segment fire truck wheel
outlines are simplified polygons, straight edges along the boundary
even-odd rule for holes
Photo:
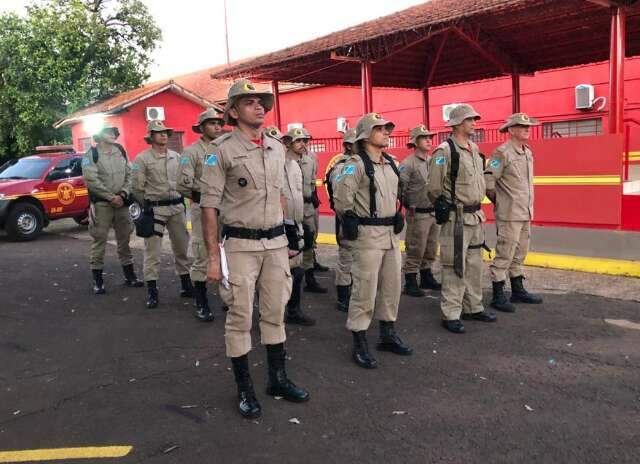
[[[10,210],[5,224],[5,228],[10,239],[17,241],[26,241],[33,240],[39,236],[44,226],[44,216],[41,210],[35,205],[28,203],[18,203]]]

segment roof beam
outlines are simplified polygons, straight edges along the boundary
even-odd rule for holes
[[[530,74],[533,72],[532,67],[520,61],[503,50],[477,25],[467,23],[456,26],[451,29],[456,35],[470,46],[486,59],[496,66],[501,73],[506,74],[511,74],[514,69],[518,69],[521,74]]]
[[[442,36],[441,40],[435,55],[433,59],[429,70],[429,74],[425,81],[425,88],[428,89],[431,85],[433,81],[438,64],[443,51],[444,47],[449,35],[448,29]]]
[[[631,6],[638,0],[586,0],[587,2],[606,7],[612,7]]]

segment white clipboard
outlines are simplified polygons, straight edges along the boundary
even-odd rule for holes
[[[229,279],[228,281],[229,275],[229,269],[224,247],[225,238],[221,243],[219,243],[220,253],[220,263],[221,267],[222,279],[221,283],[225,289],[230,289]]]

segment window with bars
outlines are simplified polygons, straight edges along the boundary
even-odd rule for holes
[[[326,144],[322,142],[312,142],[314,141],[310,142],[308,146],[308,150],[314,152],[318,153],[319,152],[326,152]]]
[[[543,134],[544,138],[557,138],[566,137],[587,136],[602,135],[602,118],[596,118],[594,119],[589,119],[566,121],[549,122],[543,123]]]
[[[182,153],[184,148],[183,145],[183,136],[184,132],[173,132],[168,141],[167,148],[178,153]]]

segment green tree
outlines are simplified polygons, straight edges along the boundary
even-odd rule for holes
[[[0,155],[22,155],[30,152],[34,146],[70,141],[69,130],[55,131],[51,125],[63,116],[90,104],[118,93],[140,86],[149,76],[148,70],[152,61],[151,55],[161,37],[161,32],[141,0],[34,0],[23,17],[12,13],[0,16]]]

